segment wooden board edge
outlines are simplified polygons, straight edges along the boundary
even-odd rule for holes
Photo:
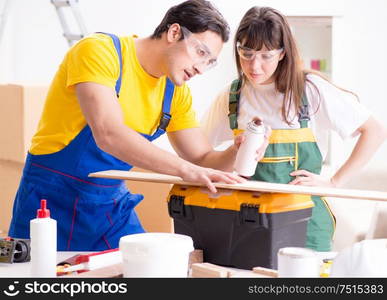
[[[214,185],[218,188],[230,189],[274,193],[290,193],[312,195],[339,198],[346,198],[362,200],[387,201],[387,193],[379,191],[365,190],[348,189],[324,187],[300,186],[285,184],[281,184],[256,181],[254,183],[255,187],[251,186],[251,183],[243,184],[229,184],[214,182]],[[193,186],[205,186],[204,184],[192,182],[187,182],[178,177],[164,174],[127,171],[113,170],[104,171],[92,173],[90,173],[88,177],[93,177],[126,180],[159,183],[184,185]]]

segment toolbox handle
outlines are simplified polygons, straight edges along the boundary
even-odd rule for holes
[[[185,197],[183,196],[175,195],[171,195],[168,202],[168,212],[171,218],[178,219],[185,219],[190,220],[193,218],[192,215],[191,208],[189,205],[185,205],[184,202]]]
[[[259,211],[259,206],[258,204],[254,204],[242,203],[240,207],[240,223],[243,225],[254,227],[258,227],[262,226],[262,223]]]

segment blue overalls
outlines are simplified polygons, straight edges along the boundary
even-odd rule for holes
[[[98,148],[92,134],[90,127],[86,125],[76,137],[63,149],[55,153],[44,155],[33,155],[28,153],[20,185],[15,198],[9,236],[17,238],[29,238],[30,231],[29,222],[36,217],[36,210],[40,207],[40,199],[47,199],[47,204],[53,219],[57,220],[58,240],[58,251],[97,251],[118,247],[120,237],[125,235],[145,232],[134,210],[135,206],[143,199],[143,195],[130,193],[126,187],[125,182],[121,180],[88,177],[88,173],[110,169],[123,170],[130,170],[132,166],[114,157]],[[163,102],[163,112],[159,126],[153,135],[141,134],[150,141],[153,141],[164,133],[171,117],[170,109],[174,91],[174,84],[167,78]],[[120,60],[120,73],[115,88],[118,97],[121,85],[122,67],[121,47],[119,38],[114,35],[108,34],[112,39]]]

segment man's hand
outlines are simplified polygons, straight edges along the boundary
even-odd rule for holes
[[[289,184],[296,185],[313,186],[330,187],[336,187],[332,179],[316,174],[310,172],[305,170],[298,170],[290,173],[291,176],[295,176],[296,178],[290,182],[289,183]]]
[[[209,189],[212,193],[216,193],[217,190],[213,182],[221,182],[229,184],[243,183],[247,180],[232,173],[225,172],[209,168],[200,167],[192,164],[189,165],[182,167],[180,176],[184,181],[191,182],[197,182],[204,183]]]

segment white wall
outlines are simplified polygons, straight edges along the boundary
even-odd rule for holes
[[[370,1],[355,0],[353,1],[345,1],[345,15],[341,18],[335,18],[334,23],[333,39],[334,48],[332,52],[332,57],[334,68],[333,79],[336,83],[353,91],[358,94],[361,102],[365,104],[382,123],[387,126],[387,119],[384,114],[387,110],[387,98],[385,90],[386,80],[387,61],[383,54],[387,52],[387,1],[382,0]],[[362,171],[367,172],[371,170],[378,172],[382,171],[386,174],[387,161],[385,157],[387,153],[387,143],[385,143],[371,160],[367,168]],[[348,141],[343,144],[344,148],[341,155],[343,159],[348,156],[355,141]],[[336,138],[335,141],[340,144]]]
[[[239,21],[247,9],[254,5],[268,5],[278,9],[287,15],[334,16],[334,31],[332,37],[334,48],[332,57],[334,68],[333,78],[337,83],[358,93],[361,99],[387,127],[387,119],[383,116],[387,108],[387,103],[384,90],[387,66],[387,60],[383,58],[387,50],[387,1],[383,0],[366,1],[362,0],[333,0],[319,1],[297,0],[263,0],[259,1],[251,0],[232,1],[226,0],[214,0],[213,3],[219,8],[230,24],[233,35]],[[68,47],[66,41],[62,36],[62,31],[54,7],[49,0],[11,0],[10,14],[0,49],[0,83],[49,84]],[[102,31],[124,34],[136,33],[141,36],[149,35],[157,25],[169,7],[180,2],[171,0],[147,0],[139,1],[117,0],[80,0],[81,9],[89,32]],[[220,89],[236,76],[231,47],[232,42],[228,41],[219,59],[219,65],[208,73],[189,82],[194,98],[194,106],[200,118]],[[371,161],[370,168],[387,168],[387,160],[383,157],[387,150],[387,143]],[[346,149],[339,155],[345,157],[353,143],[339,144]],[[158,143],[169,150],[165,139]]]

